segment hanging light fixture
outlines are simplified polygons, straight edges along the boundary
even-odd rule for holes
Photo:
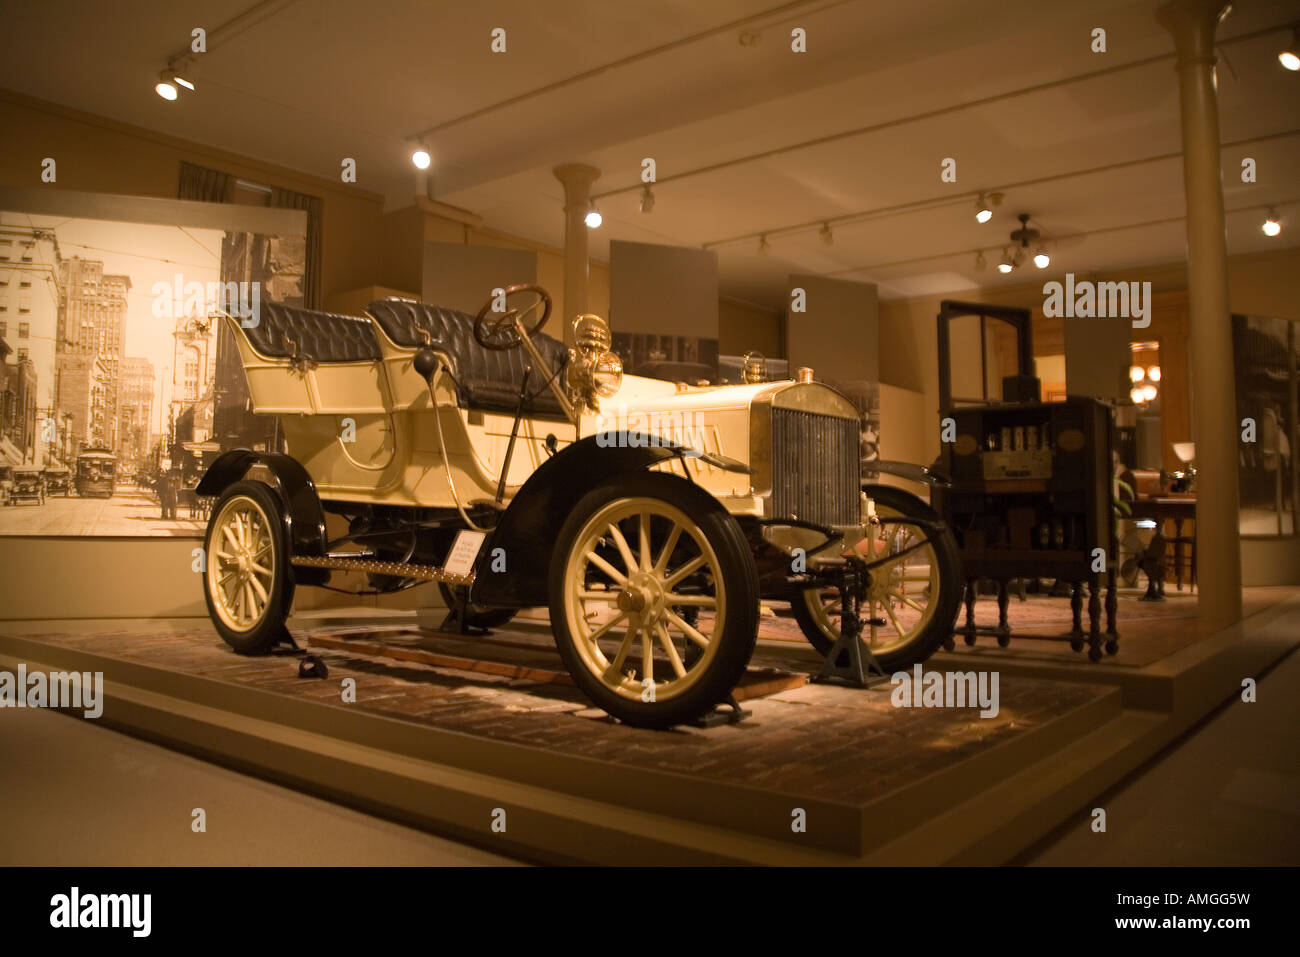
[[[1130,369],[1130,378],[1133,383],[1141,383],[1146,375],[1145,370],[1139,365],[1134,364]]]
[[[1267,213],[1266,218],[1261,228],[1265,235],[1269,237],[1275,237],[1279,235],[1281,231],[1281,225],[1276,213],[1273,209],[1269,209]]]
[[[1050,265],[1050,258],[1045,245],[1041,245],[1034,257],[1034,263],[1037,268],[1044,269]]]
[[[1158,365],[1154,365],[1146,370],[1146,375],[1149,380],[1153,382],[1159,382],[1161,379],[1161,370]]]

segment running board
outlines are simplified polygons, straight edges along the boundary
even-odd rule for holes
[[[466,576],[454,575],[436,567],[428,565],[336,557],[292,556],[290,562],[292,566],[322,568],[333,570],[379,574],[402,578],[459,585],[471,585],[475,579],[473,574]]]

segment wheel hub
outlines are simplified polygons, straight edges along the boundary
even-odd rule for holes
[[[664,608],[664,589],[657,577],[650,573],[636,572],[629,576],[626,583],[618,593],[617,604],[620,610],[628,613],[641,624],[652,623],[662,616]]]

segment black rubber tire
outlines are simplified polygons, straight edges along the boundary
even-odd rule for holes
[[[266,483],[244,480],[230,485],[217,500],[211,512],[204,540],[205,570],[203,574],[203,590],[210,618],[221,637],[237,653],[248,655],[265,655],[282,641],[294,591],[294,582],[289,561],[291,552],[281,499]],[[230,628],[221,618],[214,606],[214,600],[209,590],[208,568],[214,560],[212,541],[217,521],[228,501],[241,496],[252,500],[268,518],[272,538],[274,575],[266,608],[262,618],[252,629],[241,631]]]
[[[513,619],[519,609],[511,608],[496,608],[470,604],[467,609],[466,616],[466,624],[473,627],[491,630],[503,626]],[[456,594],[452,587],[444,582],[437,582],[438,586],[443,599],[449,610],[453,608],[457,600]]]
[[[961,561],[955,538],[946,526],[941,534],[930,539],[939,568],[939,594],[935,600],[938,604],[929,624],[913,641],[891,652],[876,655],[877,660],[886,671],[903,669],[926,660],[943,645],[953,639],[955,621],[960,609],[963,589]],[[939,516],[925,501],[910,493],[890,486],[864,485],[863,490],[878,504],[903,516],[939,522]],[[828,636],[819,625],[806,605],[802,591],[796,591],[790,598],[792,614],[811,645],[823,656],[829,653],[836,636]],[[967,644],[974,644],[974,639],[967,637]]]
[[[756,645],[759,610],[758,576],[753,554],[738,523],[715,499],[686,479],[660,472],[641,472],[621,476],[588,492],[574,507],[560,531],[550,565],[549,587],[551,624],[559,652],[576,684],[594,704],[627,725],[661,730],[702,717],[728,697],[743,674]],[[565,611],[565,572],[569,553],[582,526],[600,508],[619,498],[653,497],[680,509],[695,524],[717,555],[727,599],[722,634],[713,636],[720,644],[707,671],[679,696],[654,703],[628,699],[607,688],[583,663],[570,632]]]

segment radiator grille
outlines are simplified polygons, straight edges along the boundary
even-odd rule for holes
[[[824,525],[857,524],[860,516],[860,446],[859,425],[856,420],[790,409],[772,409],[772,517],[792,517]]]

